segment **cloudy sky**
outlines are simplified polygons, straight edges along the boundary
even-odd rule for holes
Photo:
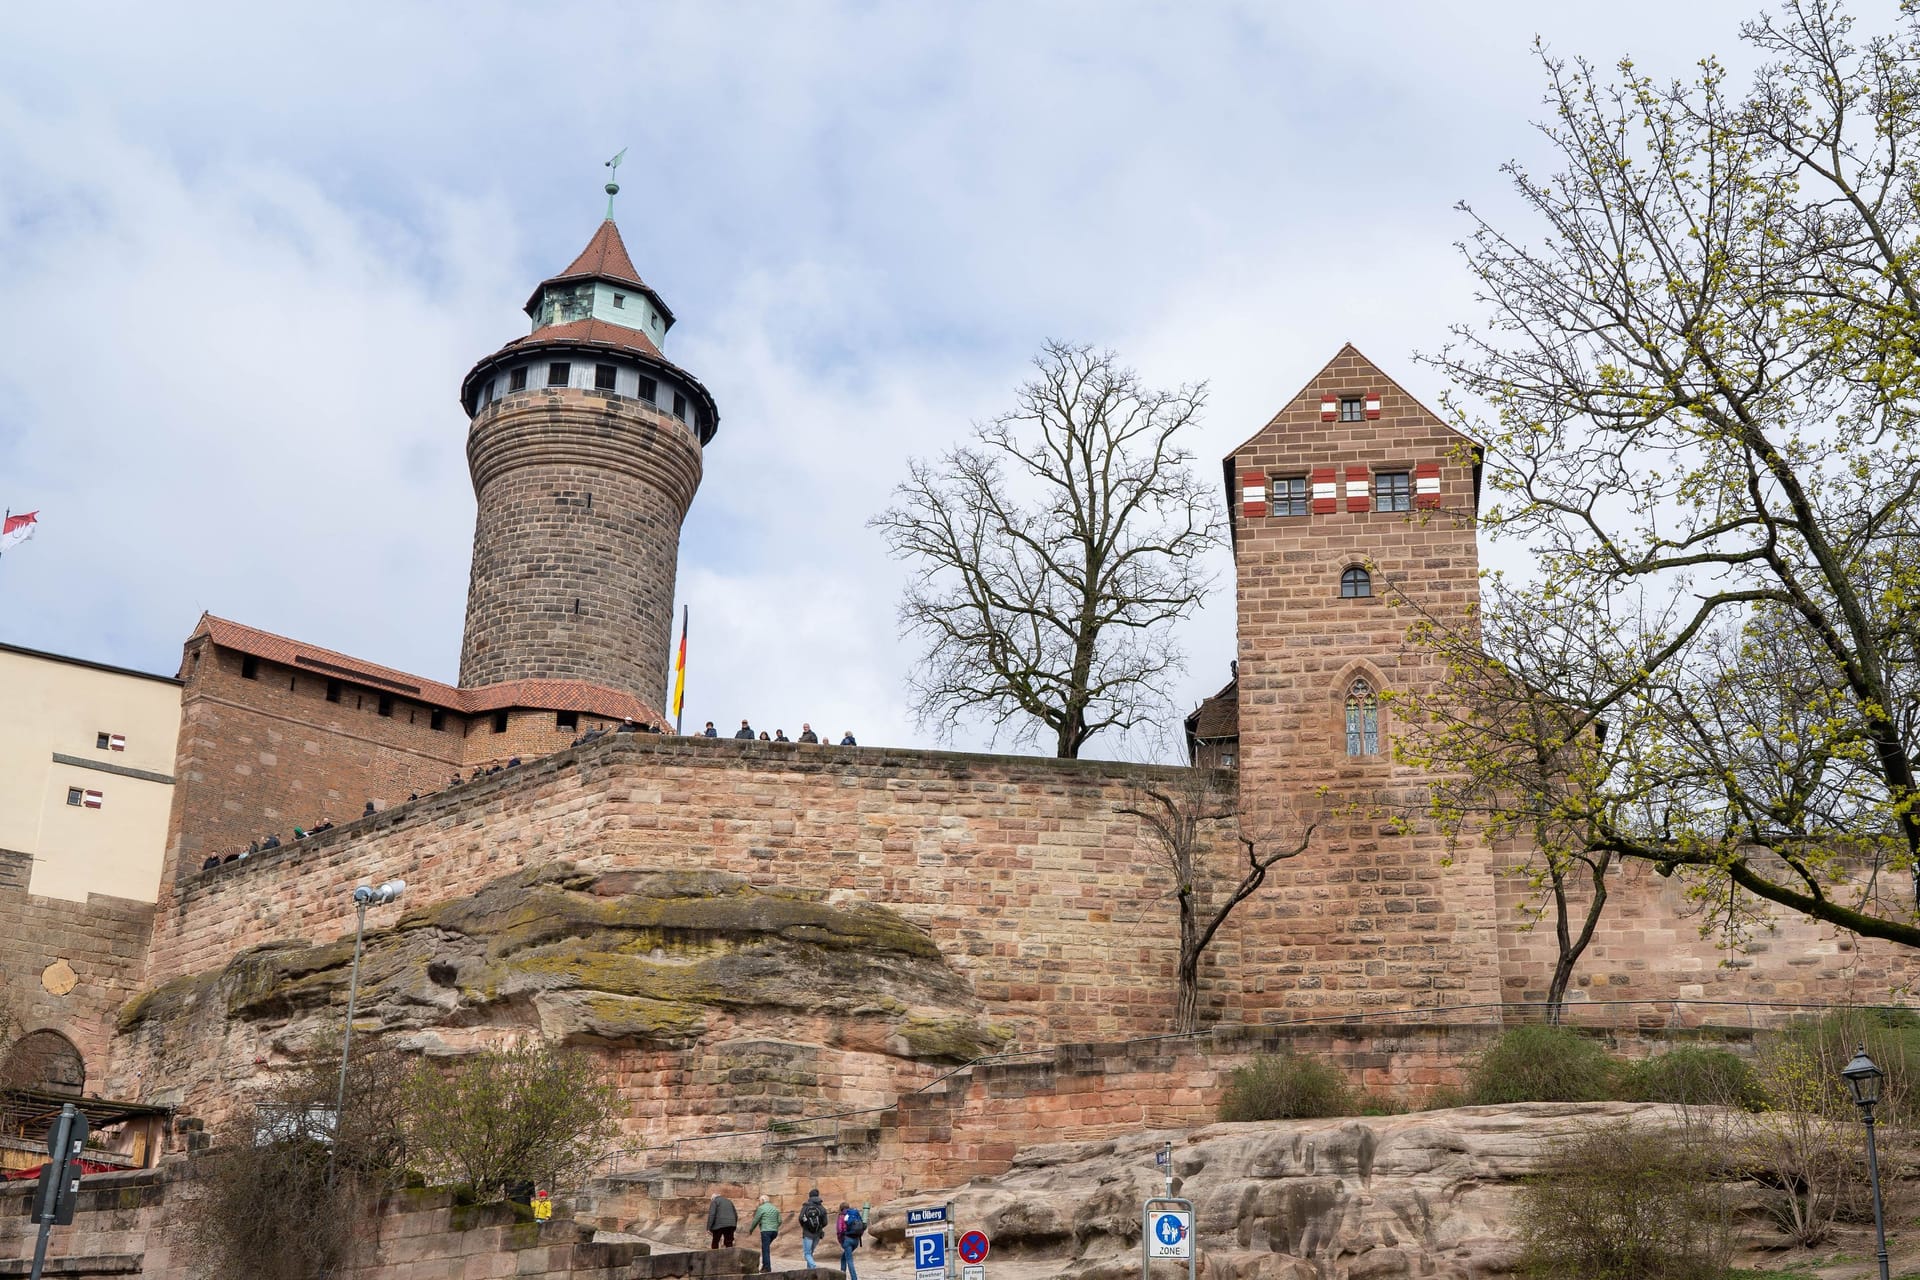
[[[723,418],[681,547],[679,587],[694,624],[687,720],[856,731],[869,743],[933,742],[903,706],[913,647],[894,635],[901,570],[866,526],[913,455],[937,454],[1002,407],[1048,337],[1110,345],[1155,382],[1209,381],[1207,420],[1192,442],[1206,476],[1348,339],[1419,395],[1439,390],[1412,358],[1476,311],[1452,244],[1467,230],[1456,201],[1507,211],[1498,164],[1533,157],[1542,80],[1530,43],[1678,75],[1707,51],[1739,57],[1734,32],[1753,2],[1609,0],[1605,3],[751,4],[21,6],[0,19],[0,500],[43,513],[38,538],[0,561],[0,640],[168,673],[201,609],[439,679],[456,677],[473,512],[456,388],[471,362],[527,329],[518,305],[583,246],[603,212],[604,159],[627,146],[617,217],[638,266],[680,317],[666,352],[714,390]],[[1191,670],[1171,697],[1184,709],[1222,682],[1232,650],[1231,564],[1220,553],[1220,589],[1183,634]]]

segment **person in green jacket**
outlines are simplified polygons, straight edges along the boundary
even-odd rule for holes
[[[771,1271],[771,1248],[781,1223],[781,1213],[772,1203],[767,1195],[762,1194],[750,1223],[750,1229],[758,1230],[760,1234],[763,1272]]]

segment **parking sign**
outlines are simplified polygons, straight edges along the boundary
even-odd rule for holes
[[[922,1274],[931,1273],[944,1274],[946,1267],[946,1257],[945,1253],[946,1237],[944,1232],[933,1232],[912,1237],[916,1273]]]

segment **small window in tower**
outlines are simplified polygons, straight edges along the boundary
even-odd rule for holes
[[[496,398],[496,379],[491,378],[484,384],[482,399],[482,405],[492,404]]]
[[[616,384],[616,366],[609,364],[595,364],[595,389],[613,391]]]
[[[570,362],[556,362],[549,363],[547,377],[547,386],[552,387],[563,387],[568,384],[570,376]]]
[[[684,421],[686,417],[687,401],[683,393],[676,391],[673,400],[673,412],[676,417]]]
[[[578,711],[556,711],[555,716],[556,730],[578,730]]]
[[[1412,510],[1410,472],[1379,472],[1374,478],[1374,503],[1376,510],[1390,512],[1407,512]]]
[[[657,330],[662,328],[662,318],[656,313],[651,316],[653,327]]]
[[[509,375],[508,388],[509,392],[520,391],[526,389],[528,373],[527,368],[523,366],[511,371]]]
[[[508,711],[503,709],[495,712],[492,721],[493,732],[498,734],[507,732],[508,722]]]
[[[444,731],[445,725],[445,712],[441,709],[435,709],[430,712],[429,725],[430,730],[437,732]]]
[[[1340,596],[1344,599],[1368,598],[1372,597],[1370,574],[1366,569],[1357,566],[1348,568],[1342,573],[1340,587]]]
[[[336,679],[329,679],[327,682],[325,696],[326,700],[333,703],[339,703],[342,699],[342,683]]]
[[[83,790],[77,787],[68,789],[66,802],[69,806],[80,807],[83,803]]]
[[[390,718],[393,714],[394,708],[394,700],[392,696],[387,694],[382,694],[378,696],[377,714],[382,717]]]
[[[1339,400],[1339,421],[1344,422],[1360,422],[1365,420],[1364,403],[1362,399],[1357,397],[1350,397]]]
[[[1379,755],[1378,698],[1365,678],[1354,681],[1346,698],[1345,719],[1347,755],[1352,756]]]
[[[110,735],[105,732],[98,732],[96,738],[96,749],[101,750],[109,750],[111,742]]]
[[[638,394],[640,398],[650,403],[655,402],[657,397],[657,384],[654,378],[642,375],[638,380]]]
[[[240,674],[243,679],[254,680],[258,679],[258,659],[256,655],[243,655]]]
[[[706,410],[703,408],[696,411],[696,422],[698,430],[703,439],[711,433],[711,418]]]
[[[1304,476],[1277,477],[1272,480],[1272,514],[1276,516],[1304,516],[1309,514],[1309,497],[1308,478]]]
[[[624,309],[625,301],[625,295],[620,293],[614,293],[612,296],[612,304],[615,308]]]

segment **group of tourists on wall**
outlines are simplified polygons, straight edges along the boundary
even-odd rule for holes
[[[803,722],[801,734],[795,739],[789,739],[783,729],[776,729],[771,737],[766,731],[759,731],[756,740],[769,742],[832,745],[831,737],[822,739],[808,724]],[[743,718],[738,729],[731,737],[741,740],[754,740],[756,735],[748,719]],[[847,730],[837,745],[851,747],[858,745],[852,730]],[[707,721],[700,737],[715,738],[719,736],[713,721]]]
[[[841,1268],[847,1280],[858,1280],[854,1256],[865,1235],[870,1208],[856,1208],[844,1200],[830,1215],[817,1187],[810,1189],[806,1200],[795,1214],[795,1223],[801,1235],[801,1250],[805,1268],[815,1268],[815,1251],[831,1224],[841,1253]],[[706,1215],[711,1249],[733,1248],[739,1221],[738,1211],[730,1198],[721,1193],[713,1195]],[[772,1272],[772,1249],[784,1217],[768,1195],[762,1195],[748,1223],[748,1230],[760,1234],[761,1272]]]

